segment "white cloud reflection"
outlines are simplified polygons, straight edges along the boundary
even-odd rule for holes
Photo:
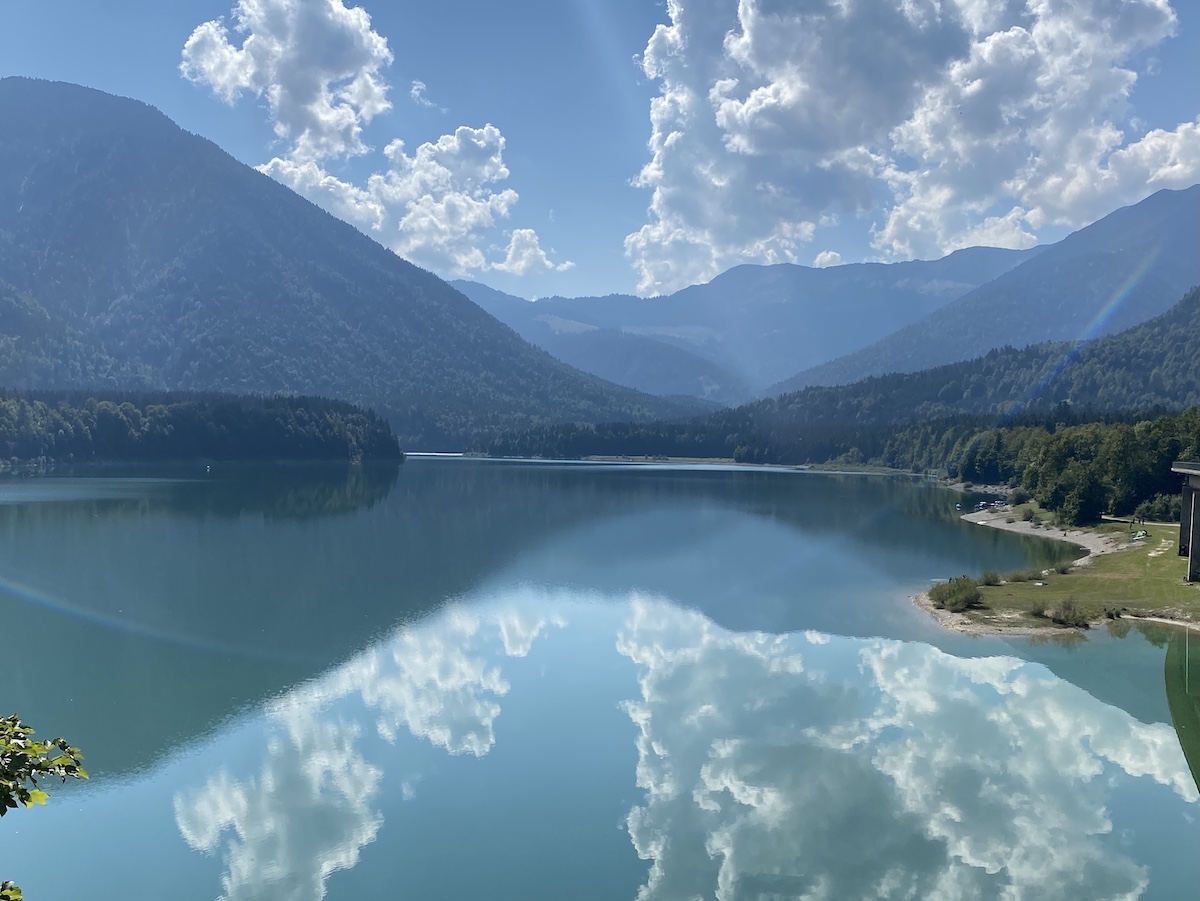
[[[1114,778],[1147,776],[1189,802],[1198,798],[1174,733],[1167,725],[1145,725],[1035,665],[1008,658],[964,660],[920,644],[835,638],[827,642],[727,633],[700,615],[658,603],[637,601],[617,648],[642,668],[642,698],[627,707],[639,733],[638,785],[646,791],[645,802],[631,810],[627,823],[634,846],[652,868],[638,899],[781,897],[804,899],[878,898],[1119,899],[1140,897],[1148,882],[1147,869],[1114,847],[1108,804]]]
[[[486,756],[495,742],[493,725],[501,710],[499,701],[510,689],[494,658],[525,656],[547,627],[566,625],[560,617],[538,617],[527,607],[513,607],[477,616],[455,608],[427,624],[401,630],[320,679],[301,687],[271,705],[267,713],[274,727],[260,776],[236,781],[223,769],[196,792],[175,795],[175,821],[188,846],[207,853],[221,853],[224,865],[221,901],[320,901],[331,873],[356,866],[362,847],[375,840],[383,818],[373,807],[384,773],[365,760],[359,748],[360,725],[341,721],[331,708],[336,702],[356,696],[375,717],[376,731],[391,743],[402,729],[453,755]],[[399,793],[406,802],[415,797],[419,774],[402,780]]]
[[[176,823],[188,845],[197,850],[212,853],[221,850],[224,864],[221,901],[250,901],[255,898],[276,901],[307,901],[324,897],[326,881],[334,871],[352,868],[358,861],[361,848],[375,839],[383,818],[371,809],[382,771],[366,762],[354,747],[359,731],[355,725],[319,720],[315,712],[295,708],[285,718],[285,735],[271,738],[266,759],[259,777],[238,782],[222,770],[194,795],[178,794],[174,800]]]
[[[1134,899],[1146,892],[1150,871],[1113,823],[1113,795],[1139,778],[1137,791],[1194,804],[1198,797],[1172,729],[1143,724],[1036,665],[1009,658],[959,659],[922,644],[843,638],[812,632],[784,636],[726,631],[699,613],[634,594],[615,648],[637,668],[641,696],[625,706],[637,732],[637,786],[646,793],[625,819],[633,846],[650,871],[637,896],[642,901],[771,899]],[[236,780],[223,770],[197,791],[176,796],[176,823],[191,848],[222,856],[224,901],[264,898],[320,901],[331,873],[352,867],[383,825],[378,806],[385,771],[363,755],[375,732],[392,742],[404,731],[452,755],[484,758],[496,742],[494,726],[510,688],[501,666],[528,653],[549,628],[566,626],[554,612],[595,597],[522,590],[483,610],[454,609],[392,637],[271,706],[272,737],[259,775]],[[397,799],[410,802],[423,775],[414,760],[388,763]],[[583,617],[584,640],[611,648],[612,632]],[[582,776],[575,790],[588,801],[598,789]],[[523,729],[560,730],[561,722],[534,722]],[[564,689],[539,681],[546,698]],[[508,841],[522,841],[518,820]]]

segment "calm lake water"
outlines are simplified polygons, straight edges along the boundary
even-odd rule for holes
[[[51,788],[51,803],[0,820],[0,877],[19,881],[29,899],[119,899],[612,899],[1180,899],[1200,896],[1200,804],[1166,709],[1163,634],[1100,635],[1069,645],[945,634],[907,600],[935,578],[1054,562],[1060,547],[960,522],[948,491],[906,479],[669,466],[629,467],[413,459],[401,467],[219,467],[0,482],[0,707],[18,711],[46,737],[61,733],[86,751],[90,782]]]

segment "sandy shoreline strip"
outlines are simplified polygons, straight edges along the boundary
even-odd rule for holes
[[[1065,542],[1085,548],[1090,554],[1075,561],[1075,565],[1087,565],[1091,556],[1122,550],[1130,546],[1131,542],[1115,534],[1103,534],[1080,529],[1044,528],[1035,528],[1032,522],[1020,520],[1010,522],[1006,520],[1013,515],[1008,508],[1000,509],[988,509],[963,515],[961,519],[973,523],[1016,533]]]
[[[1025,636],[1053,634],[1053,629],[1048,626],[1032,626],[1018,622],[1019,614],[1014,612],[1014,623],[1010,626],[1003,626],[981,623],[962,613],[956,613],[937,607],[927,592],[921,592],[911,597],[912,603],[927,613],[942,627],[948,630],[972,636]]]
[[[1013,532],[1060,541],[1085,548],[1088,554],[1076,560],[1074,566],[1087,565],[1094,556],[1126,549],[1133,543],[1116,534],[1104,534],[1077,529],[1036,528],[1028,521],[1006,521],[1012,515],[1010,510],[990,508],[985,510],[964,514],[961,519],[977,524]],[[933,617],[943,628],[971,636],[1017,636],[1050,635],[1056,632],[1083,631],[1067,627],[1033,626],[1021,621],[1021,613],[1011,611],[1012,625],[983,624],[962,613],[956,613],[936,607],[927,591],[912,596],[912,602]],[[1124,619],[1154,622],[1200,632],[1200,624],[1160,617],[1126,615]],[[1099,620],[1091,624],[1092,628],[1103,625],[1109,620]]]

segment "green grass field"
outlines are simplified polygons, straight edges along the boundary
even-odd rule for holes
[[[1200,623],[1200,585],[1185,583],[1186,559],[1177,555],[1178,524],[1150,524],[1143,527],[1150,535],[1126,550],[1098,555],[1087,564],[1073,567],[1067,574],[1050,572],[1025,581],[1008,581],[996,586],[981,586],[983,608],[969,612],[972,618],[989,625],[1053,625],[1049,618],[1035,614],[1055,612],[1069,599],[1082,615],[1093,621],[1114,613],[1142,616],[1157,616]],[[1095,531],[1130,534],[1130,526],[1125,523],[1103,523]]]

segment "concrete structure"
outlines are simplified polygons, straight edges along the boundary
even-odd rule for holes
[[[1200,582],[1200,463],[1178,462],[1172,466],[1172,472],[1186,476],[1182,491],[1181,523],[1179,545],[1179,555],[1188,557],[1187,578],[1189,582]]]

